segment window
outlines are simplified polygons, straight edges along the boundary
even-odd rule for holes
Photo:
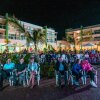
[[[16,34],[10,34],[8,35],[9,39],[16,39]]]
[[[21,35],[21,40],[25,40],[25,36],[23,35]]]
[[[4,37],[3,33],[0,33],[0,39],[3,39]]]
[[[100,34],[100,30],[96,30],[95,29],[94,34]]]
[[[100,41],[100,37],[94,37],[94,41]]]

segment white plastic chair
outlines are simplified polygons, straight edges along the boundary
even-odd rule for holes
[[[16,79],[16,69],[14,69],[14,71],[13,69],[11,73],[10,71],[9,83],[10,86],[14,86],[14,83]]]
[[[60,85],[58,83],[58,79],[59,79],[57,71],[55,71],[55,75],[56,81],[56,86]],[[66,71],[66,77],[68,81],[68,71]],[[63,76],[65,75],[61,75],[61,78],[65,77]]]
[[[73,75],[71,70],[69,68],[69,72],[68,83],[68,85],[71,80],[71,84],[74,85],[74,81],[76,77],[76,76]],[[83,86],[85,84],[84,80],[83,76],[84,78],[83,74],[83,70],[82,73],[82,77],[81,78]]]
[[[90,76],[86,74],[86,71],[83,71],[83,76],[84,84],[88,83],[87,82],[87,78]],[[95,73],[95,76],[94,76],[96,84],[97,84],[97,70],[95,70],[92,66],[92,71],[96,72]]]
[[[40,66],[38,66],[38,69],[36,73],[36,77],[38,86],[40,85]],[[29,70],[26,70],[26,84],[29,85],[29,81],[30,75],[29,74]]]

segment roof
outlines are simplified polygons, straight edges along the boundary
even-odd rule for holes
[[[83,29],[93,28],[98,27],[100,27],[100,24],[96,24],[98,25],[95,25],[83,27]],[[77,31],[81,29],[79,28],[74,29],[70,28],[71,29],[67,29],[67,32]]]

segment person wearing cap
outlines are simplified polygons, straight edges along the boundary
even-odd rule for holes
[[[28,65],[28,71],[30,71],[30,77],[29,81],[29,85],[32,89],[35,85],[35,75],[37,74],[38,68],[38,62],[37,64],[34,60],[34,57],[32,57],[31,56],[30,61]]]
[[[66,75],[67,67],[65,63],[61,57],[57,59],[59,60],[57,61],[55,69],[58,75],[58,83],[60,87],[61,85],[61,75],[64,75],[65,86],[66,84],[67,79]]]

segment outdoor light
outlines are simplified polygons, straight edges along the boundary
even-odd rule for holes
[[[79,35],[77,38],[78,39],[80,39]]]

